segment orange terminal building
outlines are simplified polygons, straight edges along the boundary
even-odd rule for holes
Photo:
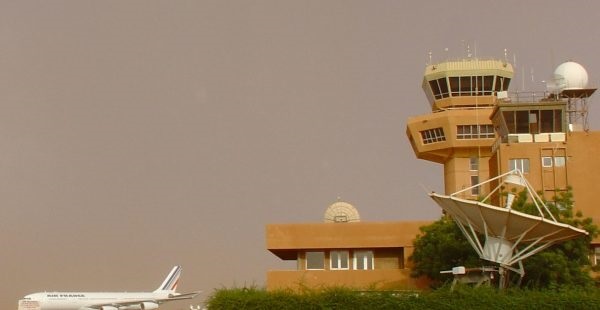
[[[465,189],[463,198],[474,199],[490,188],[479,188],[476,184],[509,171],[519,169],[536,190],[548,201],[552,202],[555,196],[571,188],[574,196],[574,208],[600,225],[600,208],[596,207],[595,194],[600,188],[600,164],[596,157],[600,152],[600,132],[589,130],[587,121],[588,105],[595,89],[587,86],[588,77],[584,67],[574,62],[566,62],[557,67],[548,91],[509,93],[509,87],[514,75],[513,67],[506,60],[468,58],[427,65],[422,85],[431,109],[430,113],[408,118],[406,133],[417,158],[440,164],[444,167],[444,190],[447,195]],[[417,289],[427,287],[427,280],[410,278],[410,258],[412,251],[412,242],[422,226],[430,222],[360,222],[356,209],[347,203],[337,201],[327,209],[324,223],[288,224],[271,224],[266,227],[267,249],[281,259],[298,261],[296,270],[269,271],[267,275],[267,289],[314,287],[339,285],[363,289]],[[590,250],[592,263],[600,262],[600,240],[594,240]]]

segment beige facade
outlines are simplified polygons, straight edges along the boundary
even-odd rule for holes
[[[477,199],[480,193],[489,192],[489,188],[478,188],[473,185],[515,169],[521,170],[532,185],[548,200],[571,187],[575,198],[575,208],[593,219],[595,223],[600,224],[600,209],[597,205],[597,193],[600,189],[600,163],[596,160],[600,151],[600,133],[583,130],[587,125],[576,120],[586,119],[585,101],[595,89],[567,90],[555,95],[516,94],[509,96],[507,91],[513,75],[512,66],[504,61],[469,59],[426,66],[423,88],[431,107],[431,113],[408,118],[406,133],[417,158],[444,165],[445,194],[472,187],[462,198]],[[430,222],[385,222],[379,223],[359,222],[345,223],[278,224],[266,226],[267,249],[283,260],[296,260],[296,270],[269,271],[267,277],[267,289],[315,287],[339,285],[357,288],[400,289],[427,288],[427,279],[411,279],[409,258],[412,253],[412,243],[422,226]],[[593,250],[593,262],[600,261],[600,240],[595,240],[599,247]]]
[[[489,166],[488,161],[491,156],[491,148],[495,140],[493,125],[489,117],[492,111],[492,107],[468,108],[442,111],[410,118],[407,125],[407,135],[415,153],[418,158],[444,164],[444,184],[446,193],[452,193],[478,183],[489,178]],[[473,190],[472,197],[477,197],[477,192]],[[436,134],[433,138],[428,135],[429,133]]]
[[[408,118],[406,133],[417,158],[444,164],[444,177],[445,193],[449,194],[476,184],[490,177],[488,161],[492,155],[492,146],[496,137],[494,127],[489,117],[498,101],[498,93],[505,93],[513,76],[512,66],[506,62],[495,60],[483,60],[471,58],[462,60],[445,62],[427,66],[425,72],[422,85],[431,107],[431,113]],[[466,198],[476,198],[482,189],[474,188]]]
[[[541,126],[544,119],[540,117],[539,124],[529,123],[529,129],[524,129],[519,133],[501,132],[493,148],[494,153],[490,161],[490,166],[494,171],[493,176],[517,168],[521,169],[528,180],[535,189],[542,193],[545,199],[552,201],[555,196],[571,187],[574,198],[574,207],[587,217],[591,217],[595,223],[600,224],[600,209],[597,205],[597,192],[600,188],[600,163],[597,159],[600,149],[600,131],[569,131],[568,120],[565,116],[556,121],[561,123],[551,132],[541,132],[536,126]],[[525,119],[530,120],[530,115],[541,115],[537,111],[551,110],[561,111],[566,114],[566,102],[562,101],[555,102],[506,104],[499,106],[491,116],[500,128],[504,120],[498,114],[510,115],[512,111],[526,111],[528,115]]]
[[[345,286],[360,289],[419,289],[426,288],[428,283],[426,279],[415,279],[410,277],[410,263],[407,258],[412,254],[412,242],[420,227],[430,222],[355,222],[353,223],[318,223],[296,224],[277,224],[267,225],[266,232],[267,249],[283,260],[296,260],[297,269],[291,270],[268,271],[267,276],[267,289],[301,289],[307,287]]]

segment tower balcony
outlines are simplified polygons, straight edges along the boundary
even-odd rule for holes
[[[407,126],[407,134],[413,150],[418,158],[440,163],[445,163],[450,157],[459,153],[463,150],[470,151],[476,150],[485,157],[491,155],[491,148],[496,138],[494,127],[489,117],[492,111],[491,107],[485,108],[457,109],[452,109],[424,115],[409,118]]]

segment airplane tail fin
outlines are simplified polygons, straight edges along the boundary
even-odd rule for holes
[[[165,279],[162,283],[155,291],[156,292],[162,292],[167,291],[173,293],[175,292],[178,284],[179,278],[181,274],[182,269],[181,266],[174,266],[173,268]]]

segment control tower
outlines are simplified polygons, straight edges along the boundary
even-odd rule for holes
[[[505,61],[468,58],[428,65],[425,71],[422,86],[431,107],[430,113],[409,118],[407,124],[407,134],[412,147],[418,158],[442,164],[444,165],[444,175],[445,193],[449,194],[479,183],[490,178],[489,160],[492,155],[492,146],[496,138],[495,129],[490,117],[494,107],[498,101],[508,97],[507,91],[514,74],[512,65]],[[480,189],[476,187],[464,194],[469,199],[479,196]]]

